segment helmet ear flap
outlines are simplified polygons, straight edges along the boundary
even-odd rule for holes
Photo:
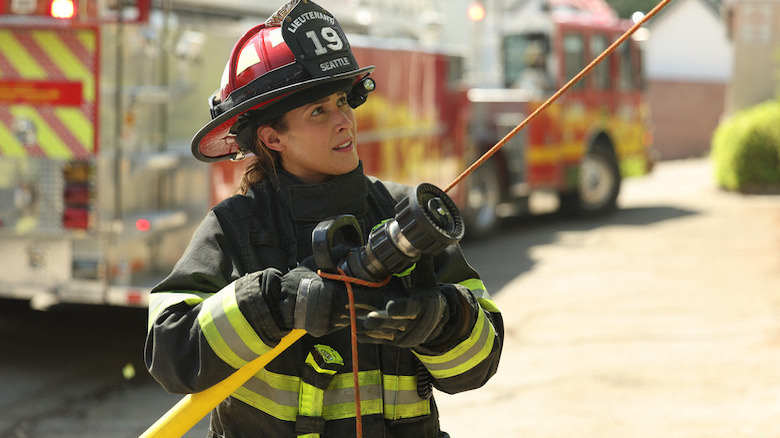
[[[248,122],[241,127],[236,134],[235,139],[236,143],[238,144],[241,151],[245,154],[251,152],[255,152],[256,147],[256,133],[259,125],[253,122]]]

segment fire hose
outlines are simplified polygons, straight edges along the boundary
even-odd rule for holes
[[[433,254],[449,244],[459,241],[463,234],[462,222],[456,208],[446,194],[492,156],[542,112],[579,81],[639,29],[644,23],[666,7],[672,0],[662,0],[576,75],[464,171],[442,191],[434,186],[427,184],[420,184],[409,202],[400,208],[415,212],[399,211],[399,207],[407,200],[402,201],[396,208],[396,218],[387,222],[369,235],[369,244],[352,253],[346,260],[338,262],[328,259],[329,251],[317,251],[316,244],[332,245],[335,231],[344,227],[349,234],[349,228],[357,225],[344,216],[334,219],[343,222],[322,224],[319,236],[313,236],[317,265],[324,271],[339,272],[342,280],[355,277],[379,281],[394,273],[402,272],[404,266],[421,254]],[[243,366],[223,381],[203,391],[187,395],[143,433],[139,438],[177,438],[182,436],[221,402],[228,397],[285,350],[307,333],[303,330],[295,329],[289,333],[271,350]],[[381,248],[388,249],[397,254],[389,254],[378,263],[376,252],[382,253]],[[421,242],[424,236],[416,236],[421,226],[424,234],[429,233],[432,238]],[[354,309],[350,292],[352,330],[354,333]],[[356,383],[356,398],[360,399]],[[359,410],[360,403],[358,399],[355,403]],[[410,235],[415,236],[410,243]],[[347,283],[348,291],[352,287]]]

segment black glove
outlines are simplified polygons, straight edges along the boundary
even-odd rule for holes
[[[441,333],[449,318],[446,298],[438,287],[434,269],[433,256],[424,255],[417,262],[412,274],[414,292],[410,294],[385,288],[376,291],[384,296],[383,310],[369,311],[359,331],[359,340],[368,343],[384,343],[403,348],[416,347],[437,338]]]
[[[393,298],[388,300],[383,310],[369,312],[362,324],[362,328],[358,330],[358,338],[361,342],[390,344],[402,348],[408,348],[417,347],[438,337],[441,333],[448,319],[446,300],[444,296],[438,289],[422,289],[414,291],[410,296]]]
[[[343,320],[348,318],[348,311],[344,305],[347,301],[345,288],[343,283],[322,278],[317,274],[317,270],[313,256],[302,261],[298,266],[282,276],[278,308],[284,329],[303,329],[312,336],[320,337],[337,330],[343,326]]]
[[[313,336],[320,337],[350,325],[348,297],[344,282],[326,279],[318,276],[316,263],[313,256],[303,260],[298,266],[281,277],[280,296],[276,299],[278,311],[278,320],[283,329],[303,329]],[[370,310],[375,310],[384,304],[382,297],[360,287],[352,285],[358,316],[361,320]],[[340,246],[333,249],[335,259],[345,258],[350,250],[346,247]]]

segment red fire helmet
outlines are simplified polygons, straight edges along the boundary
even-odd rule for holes
[[[281,8],[264,23],[251,29],[239,39],[232,51],[224,71],[220,88],[208,99],[212,120],[199,130],[192,140],[192,154],[201,161],[212,162],[235,157],[250,152],[252,136],[245,129],[255,129],[258,124],[268,122],[299,106],[319,99],[340,90],[347,91],[373,71],[373,66],[359,67],[352,53],[347,39],[338,22],[329,12],[309,0],[293,0]]]

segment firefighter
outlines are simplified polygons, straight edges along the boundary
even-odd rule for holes
[[[172,273],[151,291],[145,363],[152,376],[170,393],[194,393],[209,388],[270,349],[293,328],[305,329],[307,333],[214,409],[211,415],[209,437],[354,437],[357,419],[351,365],[351,343],[345,283],[320,277],[312,255],[312,230],[321,221],[343,213],[355,216],[364,231],[394,215],[394,207],[410,188],[364,175],[356,150],[357,127],[353,109],[366,98],[365,80],[374,67],[358,67],[344,33],[332,15],[309,0],[291,1],[240,39],[231,53],[220,89],[210,98],[212,120],[193,137],[193,154],[205,162],[250,155],[239,193],[219,204],[207,214]],[[361,310],[357,325],[362,431],[368,437],[443,438],[431,387],[452,394],[481,387],[497,370],[503,339],[503,319],[476,271],[468,264],[456,243],[435,256],[422,256],[406,277],[396,277],[379,289],[355,287],[356,308]]]

